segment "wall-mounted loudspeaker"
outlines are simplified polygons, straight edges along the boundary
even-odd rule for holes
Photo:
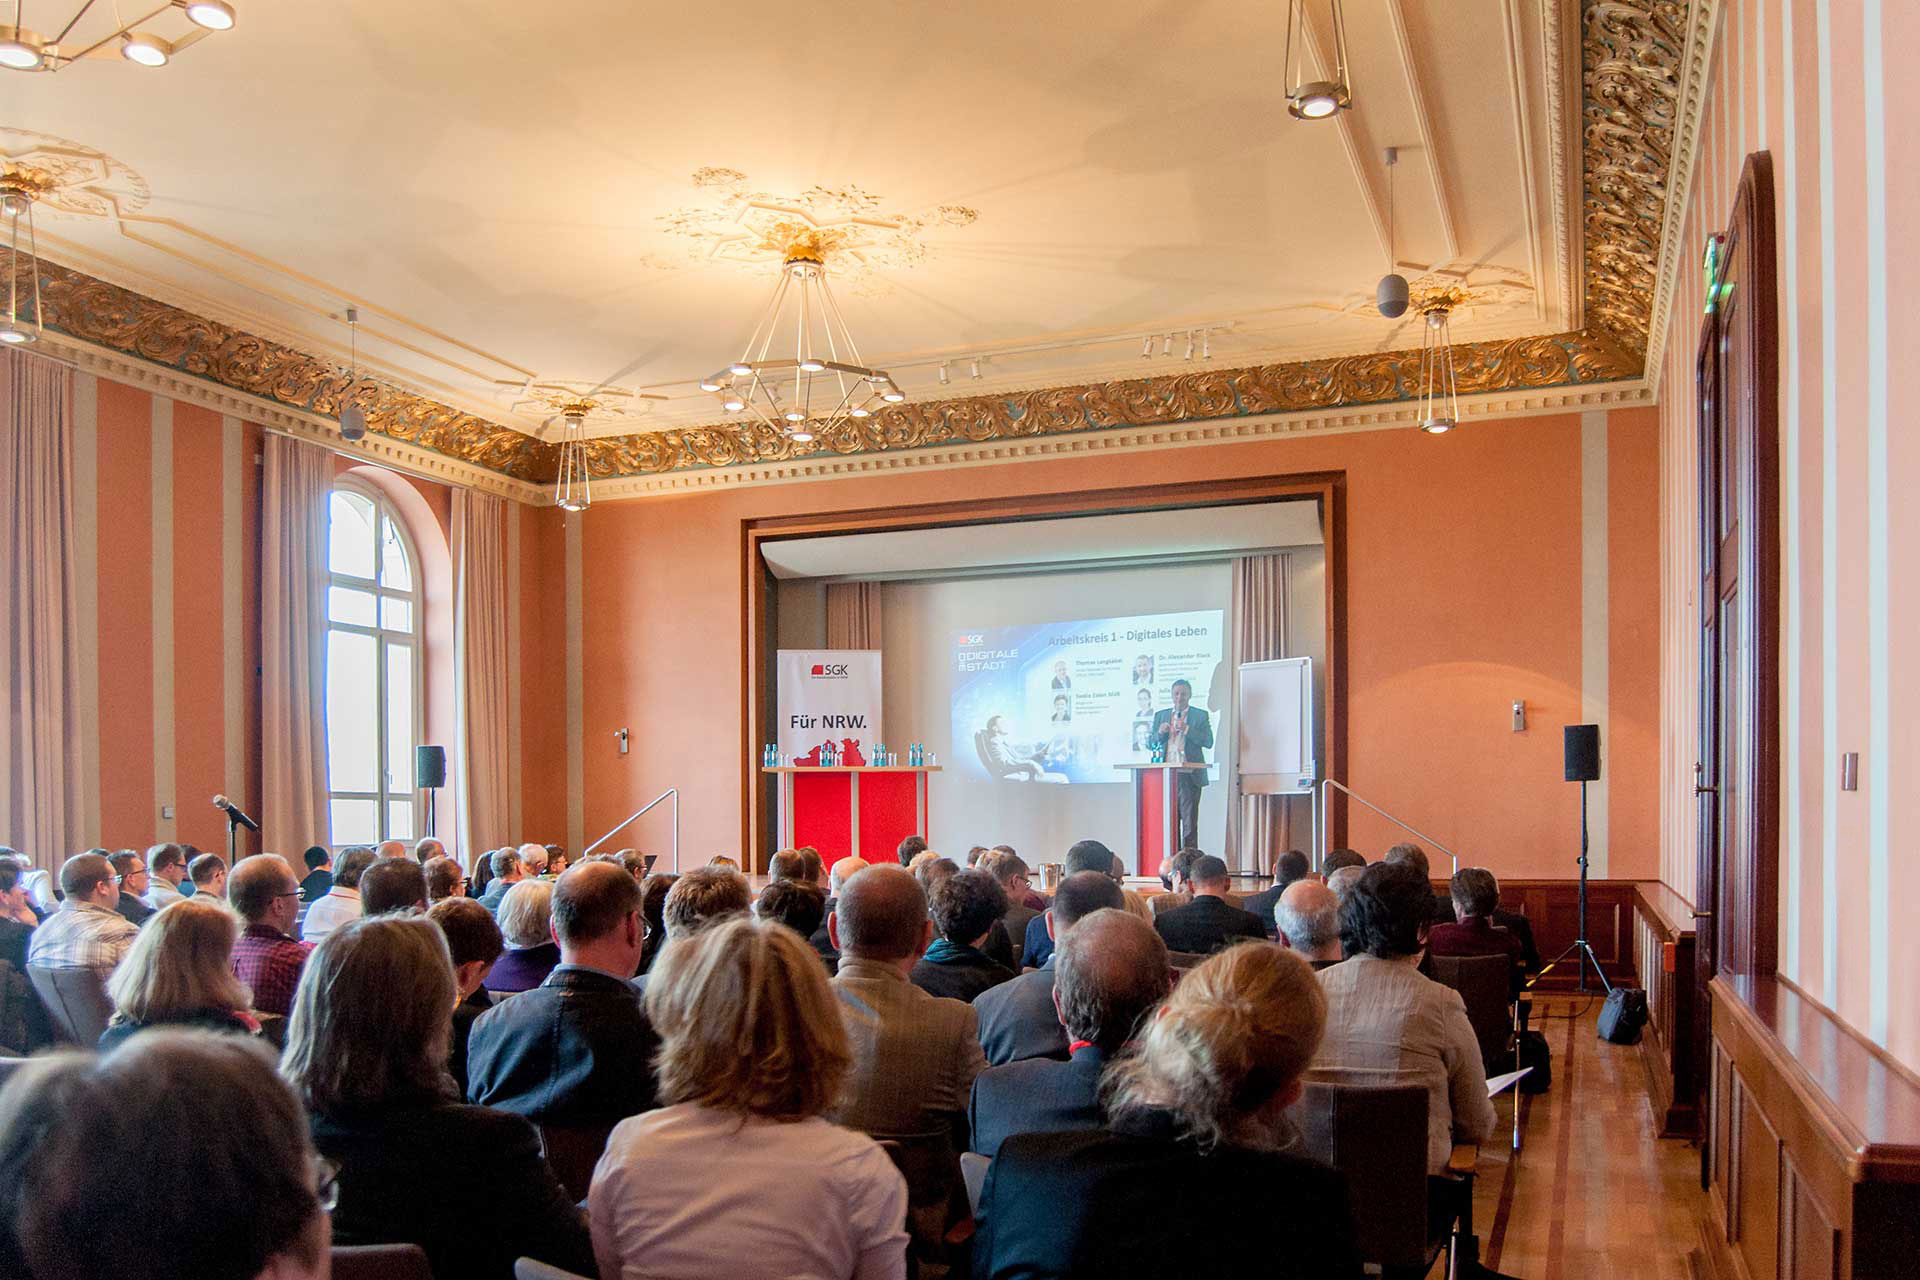
[[[1594,781],[1600,779],[1599,726],[1594,724],[1564,726],[1564,758],[1565,780],[1569,782]]]
[[[416,747],[416,787],[423,789],[438,788],[446,785],[446,758],[444,747],[432,745],[421,745]]]

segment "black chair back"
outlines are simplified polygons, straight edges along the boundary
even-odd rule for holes
[[[1512,990],[1512,966],[1505,956],[1486,955],[1482,956],[1429,956],[1435,980],[1459,993],[1480,1047],[1485,1070],[1491,1075],[1513,1070],[1511,994]]]
[[[549,1167],[572,1199],[577,1202],[586,1200],[593,1172],[605,1148],[612,1129],[611,1125],[572,1127],[540,1125],[538,1129],[542,1149]]]
[[[113,1013],[113,1005],[106,995],[104,981],[96,970],[85,968],[51,968],[30,964],[26,967],[31,984],[51,1017],[57,1041],[91,1049],[96,1046]]]
[[[1438,1245],[1428,1239],[1428,1095],[1424,1084],[1361,1083],[1317,1072],[1305,1082],[1304,1095],[1290,1112],[1307,1154],[1344,1174],[1350,1190],[1362,1258],[1390,1273],[1403,1268],[1418,1268],[1421,1275],[1438,1253]]]
[[[417,1245],[408,1243],[353,1246],[333,1246],[330,1251],[331,1273],[334,1280],[435,1280],[426,1253]]]
[[[909,1276],[945,1276],[966,1265],[973,1226],[972,1214],[959,1152],[951,1133],[944,1131],[913,1135],[874,1135],[906,1179],[908,1191],[907,1217]]]

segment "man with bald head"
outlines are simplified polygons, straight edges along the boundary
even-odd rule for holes
[[[84,968],[94,970],[103,982],[131,947],[139,929],[116,910],[120,895],[119,881],[112,865],[104,854],[91,852],[70,857],[62,866],[58,877],[64,900],[60,908],[34,930],[29,943],[28,964],[50,968]]]
[[[232,951],[231,966],[235,976],[252,990],[255,1010],[287,1017],[311,945],[297,941],[291,936],[299,906],[300,885],[287,861],[275,854],[261,854],[241,860],[230,872],[228,888],[229,901],[244,925]]]
[[[1338,963],[1344,958],[1339,936],[1339,900],[1334,891],[1318,881],[1309,879],[1295,882],[1288,887],[1274,907],[1274,918],[1280,944],[1299,953],[1316,971]]]
[[[1039,967],[981,993],[973,999],[985,1060],[994,1067],[1029,1058],[1045,1057],[1065,1061],[1068,1057],[1068,1038],[1060,1022],[1054,1002],[1056,971],[1054,953]],[[1120,885],[1099,871],[1082,871],[1069,876],[1060,883],[1048,910],[1042,914],[1042,925],[1055,942],[1082,919],[1103,908],[1121,909],[1124,904]]]
[[[543,1126],[600,1130],[657,1105],[651,1064],[659,1044],[633,982],[644,948],[641,888],[622,864],[595,861],[570,868],[554,882],[550,912],[562,959],[540,986],[499,1003],[475,1019],[469,1034],[467,1060],[468,1097],[471,1102],[514,1113]]]
[[[1168,949],[1151,924],[1119,908],[1101,908],[1079,920],[1060,938],[1054,957],[1053,1003],[1073,1049],[1068,1061],[1034,1058],[988,1069],[974,1081],[969,1108],[970,1149],[992,1159],[1004,1138],[1020,1133],[1099,1129],[1106,1120],[1099,1101],[1099,1082],[1105,1066],[1123,1050],[1143,1021],[1172,988]]]
[[[841,958],[832,984],[841,1003],[854,1063],[838,1109],[831,1118],[839,1123],[878,1136],[929,1134],[962,1124],[969,1089],[984,1065],[973,1007],[961,1001],[930,995],[908,981],[911,972],[933,937],[925,894],[911,873],[895,865],[878,863],[844,881],[828,926]]]

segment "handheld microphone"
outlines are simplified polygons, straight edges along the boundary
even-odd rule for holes
[[[212,799],[212,804],[227,814],[231,820],[257,833],[261,830],[258,823],[221,794],[216,794]]]

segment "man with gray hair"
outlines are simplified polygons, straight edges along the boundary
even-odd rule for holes
[[[1122,909],[1102,908],[1079,920],[1057,943],[1053,1003],[1073,1049],[1068,1062],[1036,1058],[990,1068],[974,1080],[969,1109],[971,1150],[992,1158],[1006,1137],[1021,1133],[1099,1129],[1106,1121],[1099,1100],[1099,1082],[1105,1066],[1124,1049],[1143,1020],[1172,988],[1168,950],[1152,925]]]
[[[516,852],[527,877],[537,878],[545,874],[549,865],[550,857],[547,847],[540,844],[528,842],[519,846]]]
[[[1335,870],[1328,874],[1327,884],[1341,903],[1345,902],[1352,889],[1366,869],[1365,865],[1346,865]]]
[[[493,875],[478,901],[497,917],[501,902],[513,885],[525,878],[527,873],[521,862],[517,850],[509,848],[495,850],[490,856],[490,864]]]
[[[1317,971],[1338,963],[1344,958],[1339,936],[1339,900],[1333,890],[1315,880],[1307,879],[1290,884],[1273,908],[1279,943],[1297,952]]]
[[[972,1003],[979,1021],[979,1038],[987,1061],[992,1067],[1029,1058],[1068,1059],[1068,1040],[1054,1005],[1057,951],[1041,966],[978,994]],[[1120,909],[1124,904],[1120,885],[1098,871],[1082,871],[1065,878],[1058,886],[1051,905],[1044,915],[1043,927],[1056,942],[1082,919],[1103,908]]]
[[[820,925],[808,940],[827,963],[831,972],[836,967],[840,956],[830,936],[829,930],[838,896],[849,878],[868,867],[868,862],[857,854],[839,858],[826,874],[828,895],[825,902],[825,912]]]

